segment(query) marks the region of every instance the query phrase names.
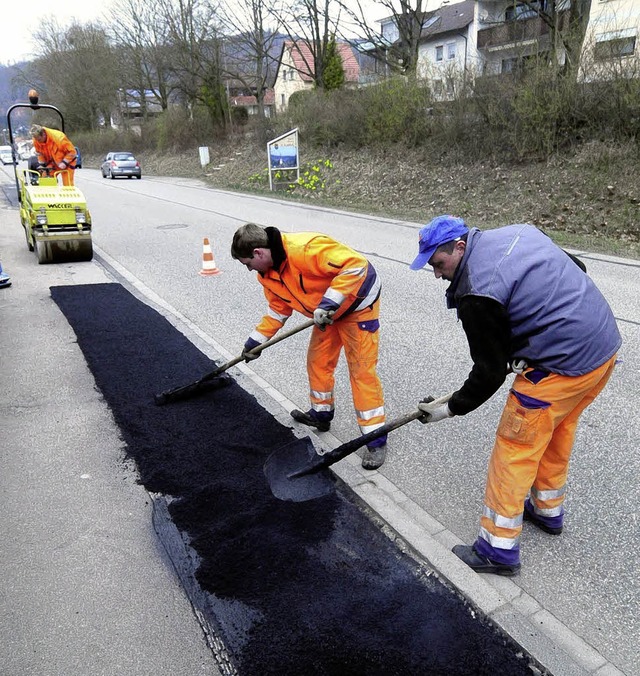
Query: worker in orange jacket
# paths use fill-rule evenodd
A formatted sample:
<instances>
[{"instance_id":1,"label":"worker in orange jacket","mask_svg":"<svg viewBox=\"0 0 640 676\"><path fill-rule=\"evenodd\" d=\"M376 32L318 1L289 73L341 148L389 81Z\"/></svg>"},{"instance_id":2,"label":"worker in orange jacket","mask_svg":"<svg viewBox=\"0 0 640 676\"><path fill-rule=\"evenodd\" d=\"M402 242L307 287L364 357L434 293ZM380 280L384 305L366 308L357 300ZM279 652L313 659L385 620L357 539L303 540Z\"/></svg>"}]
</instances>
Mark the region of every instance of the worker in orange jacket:
<instances>
[{"instance_id":1,"label":"worker in orange jacket","mask_svg":"<svg viewBox=\"0 0 640 676\"><path fill-rule=\"evenodd\" d=\"M312 232L284 233L273 227L263 228L253 223L248 223L236 230L230 254L250 270L258 271L258 280L263 287L269 309L245 343L243 354L247 361L259 357L248 352L273 337L294 311L313 318L315 323L309 345L307 360L311 408L306 412L294 410L290 413L297 422L328 432L334 414L334 373L343 347L349 370L352 394L358 422L362 435L374 431L385 423L383 391L376 369L378 357L379 302L381 283L373 267L364 256L326 235ZM368 444L361 464L366 469L377 469L385 461L387 436L383 435Z\"/></svg>"},{"instance_id":2,"label":"worker in orange jacket","mask_svg":"<svg viewBox=\"0 0 640 676\"><path fill-rule=\"evenodd\" d=\"M65 134L61 131L35 124L31 126L30 131L39 166L52 171L60 170L63 186L74 186L74 174L77 158L77 152L75 147Z\"/></svg>"}]
</instances>

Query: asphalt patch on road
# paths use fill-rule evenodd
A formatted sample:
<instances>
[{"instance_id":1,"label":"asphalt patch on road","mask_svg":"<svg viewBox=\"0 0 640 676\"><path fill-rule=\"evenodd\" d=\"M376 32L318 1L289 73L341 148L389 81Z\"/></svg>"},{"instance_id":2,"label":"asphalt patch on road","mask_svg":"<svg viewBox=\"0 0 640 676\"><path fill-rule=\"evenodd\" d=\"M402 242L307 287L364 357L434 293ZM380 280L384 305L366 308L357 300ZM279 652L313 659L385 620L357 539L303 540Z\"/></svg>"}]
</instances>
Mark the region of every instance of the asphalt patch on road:
<instances>
[{"instance_id":1,"label":"asphalt patch on road","mask_svg":"<svg viewBox=\"0 0 640 676\"><path fill-rule=\"evenodd\" d=\"M196 380L217 366L164 318L118 284L54 286L50 292L72 327L98 387L112 411L131 458L136 461L140 482L151 492L166 495L168 516L195 553L181 564L192 569L211 622L235 672L242 676L385 675L531 675L532 658L423 566L401 551L359 507L356 499L344 485L333 494L304 503L283 502L272 496L262 470L269 453L297 438L234 381L229 386L187 401L157 407L153 395Z\"/></svg>"}]
</instances>

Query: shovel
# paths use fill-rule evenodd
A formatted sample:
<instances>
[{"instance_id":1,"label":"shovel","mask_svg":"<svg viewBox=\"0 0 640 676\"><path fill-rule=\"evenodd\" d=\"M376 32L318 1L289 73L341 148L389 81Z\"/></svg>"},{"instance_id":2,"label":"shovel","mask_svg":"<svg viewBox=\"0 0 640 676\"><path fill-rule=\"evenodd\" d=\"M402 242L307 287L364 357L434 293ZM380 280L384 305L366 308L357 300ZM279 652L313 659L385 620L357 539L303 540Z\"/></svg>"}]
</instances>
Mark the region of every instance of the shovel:
<instances>
[{"instance_id":1,"label":"shovel","mask_svg":"<svg viewBox=\"0 0 640 676\"><path fill-rule=\"evenodd\" d=\"M321 497L332 492L334 484L333 475L328 471L329 467L374 440L425 415L419 408L382 426L371 432L349 441L322 455L318 454L309 438L297 439L271 453L264 466L264 473L274 496L281 500L296 502L301 502ZM446 403L452 395L451 393L431 402L435 404Z\"/></svg>"},{"instance_id":2,"label":"shovel","mask_svg":"<svg viewBox=\"0 0 640 676\"><path fill-rule=\"evenodd\" d=\"M205 375L193 383L157 394L153 399L158 406L190 398L207 390L220 388L230 384L231 380L227 378L217 378L230 368L244 360L244 356L240 355L218 367L213 371ZM249 351L248 354L259 354L265 349L314 325L314 320L309 320L288 331L280 333Z\"/></svg>"}]
</instances>

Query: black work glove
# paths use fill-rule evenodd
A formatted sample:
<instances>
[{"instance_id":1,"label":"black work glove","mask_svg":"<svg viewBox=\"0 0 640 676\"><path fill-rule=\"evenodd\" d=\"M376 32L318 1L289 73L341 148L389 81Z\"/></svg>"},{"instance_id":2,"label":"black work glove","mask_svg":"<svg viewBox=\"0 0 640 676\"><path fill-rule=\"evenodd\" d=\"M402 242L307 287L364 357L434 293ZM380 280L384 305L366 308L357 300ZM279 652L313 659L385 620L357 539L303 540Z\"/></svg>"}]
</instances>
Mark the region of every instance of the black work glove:
<instances>
[{"instance_id":1,"label":"black work glove","mask_svg":"<svg viewBox=\"0 0 640 676\"><path fill-rule=\"evenodd\" d=\"M245 362L248 362L257 359L261 354L261 352L250 354L249 351L261 344L259 342L251 338L248 338L244 345L243 351L241 356L244 358Z\"/></svg>"}]
</instances>

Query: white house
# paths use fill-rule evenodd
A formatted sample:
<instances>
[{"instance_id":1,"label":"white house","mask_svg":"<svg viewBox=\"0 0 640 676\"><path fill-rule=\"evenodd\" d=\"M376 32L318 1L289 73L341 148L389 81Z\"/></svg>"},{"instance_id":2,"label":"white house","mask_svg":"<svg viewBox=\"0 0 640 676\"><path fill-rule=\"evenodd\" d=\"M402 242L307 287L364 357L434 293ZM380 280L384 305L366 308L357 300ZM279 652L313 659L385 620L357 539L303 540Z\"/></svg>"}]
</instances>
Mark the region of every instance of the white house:
<instances>
[{"instance_id":1,"label":"white house","mask_svg":"<svg viewBox=\"0 0 640 676\"><path fill-rule=\"evenodd\" d=\"M467 74L476 72L478 65L478 57L476 41L476 0L464 0L460 2L445 5L426 15L421 33L418 55L417 77L431 81L435 95L439 98L450 98L454 95L457 83L463 83Z\"/></svg>"},{"instance_id":2,"label":"white house","mask_svg":"<svg viewBox=\"0 0 640 676\"><path fill-rule=\"evenodd\" d=\"M640 2L636 0L592 0L590 18L581 61L581 75L584 80L606 79L622 73L632 77L640 77Z\"/></svg>"},{"instance_id":3,"label":"white house","mask_svg":"<svg viewBox=\"0 0 640 676\"><path fill-rule=\"evenodd\" d=\"M274 86L276 112L284 111L288 107L289 99L294 92L313 89L314 83L314 65L313 54L307 43L303 41L287 41L283 44ZM345 85L358 85L360 69L359 64L350 45L339 41L337 45L338 52L341 57L345 74Z\"/></svg>"},{"instance_id":4,"label":"white house","mask_svg":"<svg viewBox=\"0 0 640 676\"><path fill-rule=\"evenodd\" d=\"M433 83L434 92L441 98L451 98L455 93L457 85L479 75L497 75L513 72L531 60L552 53L552 30L536 10L548 11L548 0L531 0L527 2L516 0L446 0L439 7L425 14L418 59L418 76ZM588 27L582 55L584 79L605 78L616 72L624 72L629 76L640 77L640 47L638 43L640 28L640 0L592 0ZM559 30L563 30L568 19L571 0L565 0L557 4L557 25ZM391 39L397 39L397 31L391 18L381 22L381 33ZM559 65L564 62L565 56L561 47L554 52Z\"/></svg>"}]
</instances>

